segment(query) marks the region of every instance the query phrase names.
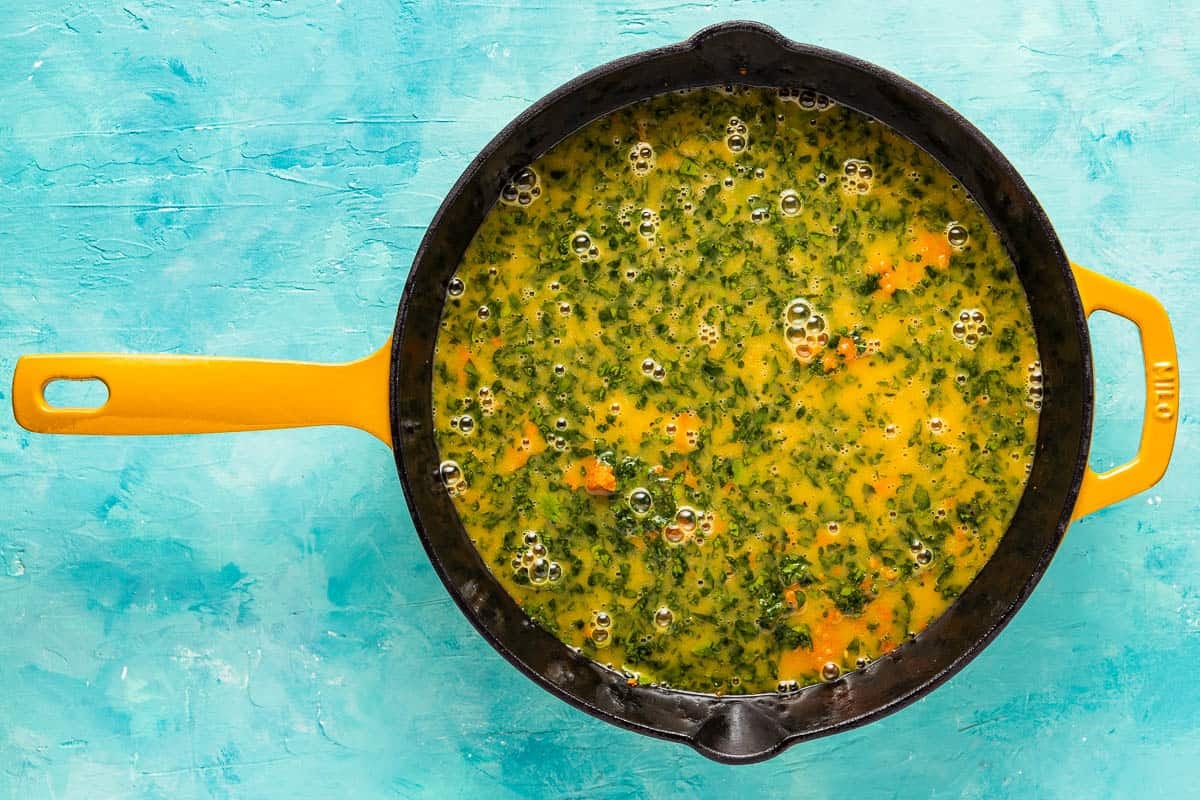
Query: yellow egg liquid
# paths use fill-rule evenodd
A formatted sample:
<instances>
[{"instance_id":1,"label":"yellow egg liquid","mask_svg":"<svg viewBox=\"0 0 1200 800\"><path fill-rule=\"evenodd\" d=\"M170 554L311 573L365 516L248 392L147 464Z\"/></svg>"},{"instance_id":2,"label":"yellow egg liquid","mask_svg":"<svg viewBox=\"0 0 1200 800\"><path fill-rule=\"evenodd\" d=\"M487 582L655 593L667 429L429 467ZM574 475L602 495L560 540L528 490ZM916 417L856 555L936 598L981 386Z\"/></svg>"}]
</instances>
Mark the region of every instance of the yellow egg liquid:
<instances>
[{"instance_id":1,"label":"yellow egg liquid","mask_svg":"<svg viewBox=\"0 0 1200 800\"><path fill-rule=\"evenodd\" d=\"M471 539L497 578L527 612L566 643L637 681L708 693L787 691L852 670L895 648L945 611L990 557L1016 509L1032 459L1042 387L1033 327L1022 286L993 226L947 172L922 150L869 117L812 94L783 97L773 91L704 89L655 97L586 126L513 178L473 238L448 292L435 359L433 395L443 480Z\"/></svg>"}]
</instances>

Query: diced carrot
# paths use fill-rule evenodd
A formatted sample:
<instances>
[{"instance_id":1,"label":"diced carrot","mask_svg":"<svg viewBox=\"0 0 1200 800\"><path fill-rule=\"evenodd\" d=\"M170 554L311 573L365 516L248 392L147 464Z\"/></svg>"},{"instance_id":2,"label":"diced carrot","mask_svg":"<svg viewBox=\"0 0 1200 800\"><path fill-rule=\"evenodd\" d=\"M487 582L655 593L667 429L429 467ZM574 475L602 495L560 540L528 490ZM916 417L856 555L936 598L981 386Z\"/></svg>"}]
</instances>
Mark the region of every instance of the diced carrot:
<instances>
[{"instance_id":1,"label":"diced carrot","mask_svg":"<svg viewBox=\"0 0 1200 800\"><path fill-rule=\"evenodd\" d=\"M950 555L959 556L967 549L970 541L969 536L964 526L956 526L953 534L949 539L945 546Z\"/></svg>"},{"instance_id":2,"label":"diced carrot","mask_svg":"<svg viewBox=\"0 0 1200 800\"><path fill-rule=\"evenodd\" d=\"M892 602L877 596L876 599L871 601L866 608L865 618L879 625L884 626L892 625Z\"/></svg>"},{"instance_id":3,"label":"diced carrot","mask_svg":"<svg viewBox=\"0 0 1200 800\"><path fill-rule=\"evenodd\" d=\"M886 296L890 296L894 294L897 288L895 281L895 273L889 270L883 273L880 279L878 292Z\"/></svg>"},{"instance_id":4,"label":"diced carrot","mask_svg":"<svg viewBox=\"0 0 1200 800\"><path fill-rule=\"evenodd\" d=\"M825 372L830 372L834 370L838 367L838 360L834 353L826 353L822 359L822 366Z\"/></svg>"},{"instance_id":5,"label":"diced carrot","mask_svg":"<svg viewBox=\"0 0 1200 800\"><path fill-rule=\"evenodd\" d=\"M465 388L467 384L467 377L466 366L468 362L472 360L471 353L467 345L460 345L455 352L453 364L455 375L458 383L461 388Z\"/></svg>"},{"instance_id":6,"label":"diced carrot","mask_svg":"<svg viewBox=\"0 0 1200 800\"><path fill-rule=\"evenodd\" d=\"M853 361L857 356L857 347L854 341L848 337L841 337L836 348L838 354L848 362Z\"/></svg>"},{"instance_id":7,"label":"diced carrot","mask_svg":"<svg viewBox=\"0 0 1200 800\"><path fill-rule=\"evenodd\" d=\"M899 479L895 476L891 475L881 475L870 483L877 497L885 501L895 496L899 487L900 483Z\"/></svg>"},{"instance_id":8,"label":"diced carrot","mask_svg":"<svg viewBox=\"0 0 1200 800\"><path fill-rule=\"evenodd\" d=\"M922 267L927 265L943 271L949 267L949 260L954 250L944 234L926 231L918 234L910 248L912 253L920 257L920 263Z\"/></svg>"},{"instance_id":9,"label":"diced carrot","mask_svg":"<svg viewBox=\"0 0 1200 800\"><path fill-rule=\"evenodd\" d=\"M797 597L795 589L788 588L784 593L784 598L787 605L793 609L797 607Z\"/></svg>"},{"instance_id":10,"label":"diced carrot","mask_svg":"<svg viewBox=\"0 0 1200 800\"><path fill-rule=\"evenodd\" d=\"M882 274L891 271L892 267L892 260L880 249L874 249L868 253L865 271L869 274Z\"/></svg>"},{"instance_id":11,"label":"diced carrot","mask_svg":"<svg viewBox=\"0 0 1200 800\"><path fill-rule=\"evenodd\" d=\"M589 494L601 495L613 494L616 490L616 481L615 472L611 466L595 457L591 457L584 462L584 487Z\"/></svg>"},{"instance_id":12,"label":"diced carrot","mask_svg":"<svg viewBox=\"0 0 1200 800\"><path fill-rule=\"evenodd\" d=\"M681 163L681 158L671 149L664 149L656 153L656 158L657 164L660 169L671 170L677 169Z\"/></svg>"},{"instance_id":13,"label":"diced carrot","mask_svg":"<svg viewBox=\"0 0 1200 800\"><path fill-rule=\"evenodd\" d=\"M544 451L547 446L545 440L541 437L535 424L528 420L523 424L522 437L516 443L507 447L499 462L498 469L503 474L510 474L525 466L531 457Z\"/></svg>"},{"instance_id":14,"label":"diced carrot","mask_svg":"<svg viewBox=\"0 0 1200 800\"><path fill-rule=\"evenodd\" d=\"M615 473L612 467L593 456L590 456L566 468L563 474L563 483L572 490L583 488L591 494L610 494L616 491L616 482Z\"/></svg>"}]
</instances>

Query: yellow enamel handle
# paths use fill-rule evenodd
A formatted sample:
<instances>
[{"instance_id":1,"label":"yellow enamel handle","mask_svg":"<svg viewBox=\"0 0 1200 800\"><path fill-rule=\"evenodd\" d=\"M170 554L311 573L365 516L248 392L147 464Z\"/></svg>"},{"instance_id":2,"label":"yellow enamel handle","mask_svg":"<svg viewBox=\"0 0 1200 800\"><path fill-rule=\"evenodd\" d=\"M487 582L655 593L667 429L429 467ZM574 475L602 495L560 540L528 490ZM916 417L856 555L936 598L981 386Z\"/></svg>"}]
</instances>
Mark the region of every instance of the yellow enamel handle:
<instances>
[{"instance_id":1,"label":"yellow enamel handle","mask_svg":"<svg viewBox=\"0 0 1200 800\"><path fill-rule=\"evenodd\" d=\"M13 380L12 404L17 422L30 431L42 433L103 435L210 433L342 424L367 431L391 446L388 386L391 342L365 359L342 364L328 364L196 356L93 354L26 355L18 360ZM52 381L96 379L108 386L109 399L97 408L62 408L49 405L43 391Z\"/></svg>"},{"instance_id":2,"label":"yellow enamel handle","mask_svg":"<svg viewBox=\"0 0 1200 800\"><path fill-rule=\"evenodd\" d=\"M1076 265L1071 264L1086 316L1098 310L1108 311L1132 321L1139 329L1145 370L1146 394L1143 424L1138 451L1132 460L1102 473L1086 470L1072 518L1076 519L1150 488L1163 476L1171 457L1177 426L1179 395L1178 359L1173 332L1165 310L1159 301L1147 293Z\"/></svg>"}]
</instances>

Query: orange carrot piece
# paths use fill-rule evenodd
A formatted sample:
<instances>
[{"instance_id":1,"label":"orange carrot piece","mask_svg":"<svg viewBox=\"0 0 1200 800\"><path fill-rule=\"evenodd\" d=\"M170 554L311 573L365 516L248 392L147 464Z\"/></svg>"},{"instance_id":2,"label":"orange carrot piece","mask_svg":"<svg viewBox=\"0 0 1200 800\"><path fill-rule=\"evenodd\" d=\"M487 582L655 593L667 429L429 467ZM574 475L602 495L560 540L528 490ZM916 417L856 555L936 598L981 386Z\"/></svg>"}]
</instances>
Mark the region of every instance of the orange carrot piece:
<instances>
[{"instance_id":1,"label":"orange carrot piece","mask_svg":"<svg viewBox=\"0 0 1200 800\"><path fill-rule=\"evenodd\" d=\"M508 474L524 467L531 457L544 451L547 446L545 440L541 437L535 424L526 420L523 426L521 439L507 448L501 458L498 467L502 474Z\"/></svg>"},{"instance_id":2,"label":"orange carrot piece","mask_svg":"<svg viewBox=\"0 0 1200 800\"><path fill-rule=\"evenodd\" d=\"M919 234L911 247L912 254L920 256L922 266L928 265L940 270L944 270L948 268L953 249L949 242L944 234L926 231Z\"/></svg>"},{"instance_id":3,"label":"orange carrot piece","mask_svg":"<svg viewBox=\"0 0 1200 800\"><path fill-rule=\"evenodd\" d=\"M841 337L836 348L838 354L848 362L853 361L857 356L857 347L854 341L848 337Z\"/></svg>"},{"instance_id":4,"label":"orange carrot piece","mask_svg":"<svg viewBox=\"0 0 1200 800\"><path fill-rule=\"evenodd\" d=\"M586 491L590 494L613 494L616 490L616 481L615 472L611 466L594 457L591 457L584 462L584 484Z\"/></svg>"}]
</instances>

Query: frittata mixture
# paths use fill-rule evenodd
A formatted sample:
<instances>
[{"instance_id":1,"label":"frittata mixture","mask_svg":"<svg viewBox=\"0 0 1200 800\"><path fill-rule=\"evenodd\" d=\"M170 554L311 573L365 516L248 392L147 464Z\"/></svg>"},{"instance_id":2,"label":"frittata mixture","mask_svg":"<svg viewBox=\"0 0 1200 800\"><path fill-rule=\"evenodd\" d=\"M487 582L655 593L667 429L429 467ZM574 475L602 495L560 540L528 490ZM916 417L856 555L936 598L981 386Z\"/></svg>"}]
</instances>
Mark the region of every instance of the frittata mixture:
<instances>
[{"instance_id":1,"label":"frittata mixture","mask_svg":"<svg viewBox=\"0 0 1200 800\"><path fill-rule=\"evenodd\" d=\"M859 667L900 645L947 609L991 556L1021 497L1032 458L1043 386L1026 296L996 230L939 163L883 124L808 91L713 88L659 96L593 122L513 177L474 237L448 290L436 354L433 393L441 478L467 531L493 573L528 613L566 643L638 682L708 693L789 692Z\"/></svg>"}]
</instances>

